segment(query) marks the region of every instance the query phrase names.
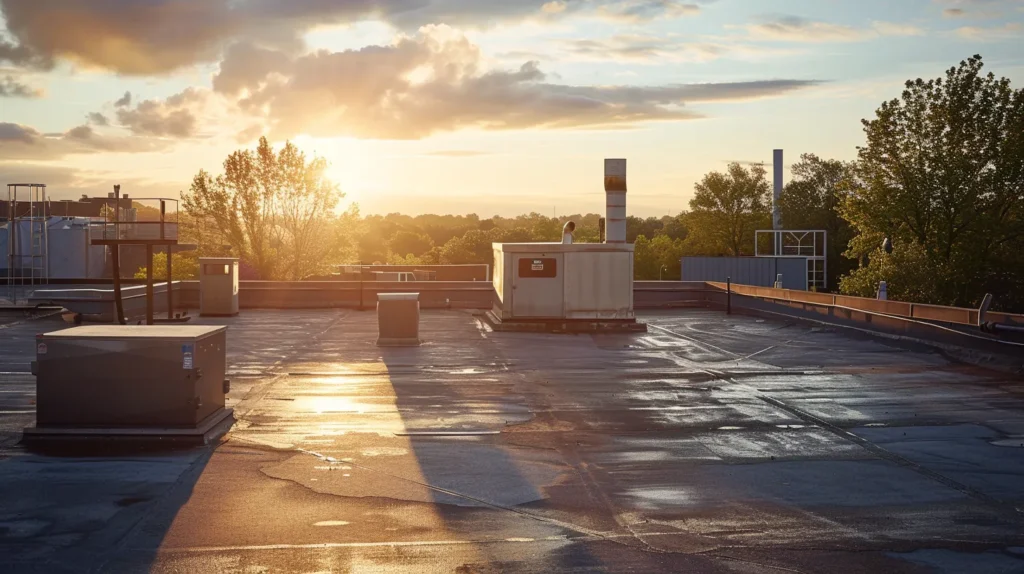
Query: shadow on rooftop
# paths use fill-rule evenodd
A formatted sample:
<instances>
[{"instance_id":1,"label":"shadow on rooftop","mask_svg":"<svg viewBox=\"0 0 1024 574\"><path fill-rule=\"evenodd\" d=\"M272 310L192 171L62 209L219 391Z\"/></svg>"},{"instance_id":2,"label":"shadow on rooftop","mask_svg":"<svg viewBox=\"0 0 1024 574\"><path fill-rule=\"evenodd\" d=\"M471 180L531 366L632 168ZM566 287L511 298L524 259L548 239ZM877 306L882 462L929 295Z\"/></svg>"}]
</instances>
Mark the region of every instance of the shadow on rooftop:
<instances>
[{"instance_id":1,"label":"shadow on rooftop","mask_svg":"<svg viewBox=\"0 0 1024 574\"><path fill-rule=\"evenodd\" d=\"M505 443L498 433L505 426L529 421L533 416L508 379L496 376L501 370L493 349L483 343L465 345L465 321L473 320L469 315L425 313L421 320L422 335L428 342L420 347L379 349L395 396L395 405L409 438L409 447L418 462L424 483L430 485L437 512L450 531L471 540L541 539L550 537L587 538L585 529L577 530L555 522L554 517L571 521L555 513L545 490L573 472L551 449L521 449ZM510 550L505 544L475 544L471 560L461 567L468 572L523 568L524 550ZM539 560L551 571L570 569L604 570L608 565L590 550L590 544L569 542ZM459 321L455 328L462 336L446 339L445 322ZM485 513L503 513L502 520L488 520ZM537 555L532 549L526 552L532 565L536 565ZM479 524L494 525L494 531L479 530Z\"/></svg>"},{"instance_id":2,"label":"shadow on rooftop","mask_svg":"<svg viewBox=\"0 0 1024 574\"><path fill-rule=\"evenodd\" d=\"M159 547L180 509L188 500L213 451L210 447L159 446L105 442L40 446L23 455L0 461L0 478L5 490L18 496L5 496L0 512L0 559L5 573L148 572L155 563Z\"/></svg>"}]
</instances>

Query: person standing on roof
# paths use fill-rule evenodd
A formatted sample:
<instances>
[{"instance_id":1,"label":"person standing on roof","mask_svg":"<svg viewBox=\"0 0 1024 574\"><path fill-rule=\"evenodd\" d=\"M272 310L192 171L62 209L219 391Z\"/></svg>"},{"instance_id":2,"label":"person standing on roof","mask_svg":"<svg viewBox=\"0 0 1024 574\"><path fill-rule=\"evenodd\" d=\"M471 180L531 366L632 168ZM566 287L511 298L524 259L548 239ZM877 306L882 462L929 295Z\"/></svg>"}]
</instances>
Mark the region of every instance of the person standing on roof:
<instances>
[{"instance_id":1,"label":"person standing on roof","mask_svg":"<svg viewBox=\"0 0 1024 574\"><path fill-rule=\"evenodd\" d=\"M568 221L563 228L562 244L573 244L573 240L574 238L573 234L576 227L574 221Z\"/></svg>"}]
</instances>

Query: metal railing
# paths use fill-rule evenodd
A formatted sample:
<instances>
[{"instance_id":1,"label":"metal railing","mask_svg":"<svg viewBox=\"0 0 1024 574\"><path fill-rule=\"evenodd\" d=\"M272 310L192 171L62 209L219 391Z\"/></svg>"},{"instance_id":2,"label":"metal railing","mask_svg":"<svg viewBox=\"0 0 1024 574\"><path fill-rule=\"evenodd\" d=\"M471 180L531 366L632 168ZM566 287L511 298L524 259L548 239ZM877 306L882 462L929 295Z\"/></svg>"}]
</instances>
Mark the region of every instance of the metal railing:
<instances>
[{"instance_id":1,"label":"metal railing","mask_svg":"<svg viewBox=\"0 0 1024 574\"><path fill-rule=\"evenodd\" d=\"M731 288L733 293L767 299L839 307L911 319L972 326L979 326L980 310L974 309L904 302L888 300L887 301L858 297L732 284ZM1016 325L1024 325L1024 315L993 312L987 312L986 321ZM727 288L725 283L709 282L708 284L723 292Z\"/></svg>"}]
</instances>

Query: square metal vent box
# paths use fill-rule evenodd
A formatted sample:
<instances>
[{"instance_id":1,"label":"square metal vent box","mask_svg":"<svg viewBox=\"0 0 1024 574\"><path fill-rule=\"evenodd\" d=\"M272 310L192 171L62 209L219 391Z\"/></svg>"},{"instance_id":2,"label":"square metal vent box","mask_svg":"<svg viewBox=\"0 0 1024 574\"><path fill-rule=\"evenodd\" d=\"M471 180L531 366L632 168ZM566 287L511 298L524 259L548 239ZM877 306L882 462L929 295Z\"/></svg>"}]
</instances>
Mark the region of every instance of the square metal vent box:
<instances>
[{"instance_id":1,"label":"square metal vent box","mask_svg":"<svg viewBox=\"0 0 1024 574\"><path fill-rule=\"evenodd\" d=\"M226 374L226 327L168 325L146 326L98 325L78 327L39 335L36 341L37 360L34 369L37 379L37 428L197 428L205 419L222 415L225 410Z\"/></svg>"}]
</instances>

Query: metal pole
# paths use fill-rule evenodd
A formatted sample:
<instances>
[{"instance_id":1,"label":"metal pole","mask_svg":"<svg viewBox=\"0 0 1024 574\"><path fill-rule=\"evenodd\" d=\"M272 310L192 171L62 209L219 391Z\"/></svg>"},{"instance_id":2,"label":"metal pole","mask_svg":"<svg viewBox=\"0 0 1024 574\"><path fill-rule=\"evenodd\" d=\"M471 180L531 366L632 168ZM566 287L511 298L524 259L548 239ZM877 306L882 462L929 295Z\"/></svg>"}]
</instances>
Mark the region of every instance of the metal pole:
<instances>
[{"instance_id":1,"label":"metal pole","mask_svg":"<svg viewBox=\"0 0 1024 574\"><path fill-rule=\"evenodd\" d=\"M28 202L29 206L28 213L28 246L29 252L28 256L29 268L29 277L27 283L30 286L35 284L35 244L34 239L36 228L34 199L36 190L31 184L28 188ZM24 267L24 258L22 264Z\"/></svg>"},{"instance_id":2,"label":"metal pole","mask_svg":"<svg viewBox=\"0 0 1024 574\"><path fill-rule=\"evenodd\" d=\"M8 286L8 291L12 305L14 302L14 289L13 285L14 281L14 245L15 215L15 205L12 196L12 187L8 184L8 276L7 280Z\"/></svg>"},{"instance_id":3,"label":"metal pole","mask_svg":"<svg viewBox=\"0 0 1024 574\"><path fill-rule=\"evenodd\" d=\"M172 271L172 249L170 245L166 245L166 276L167 320L173 319L173 297L172 282L173 278ZM166 214L166 204L164 200L160 200L161 223L160 224L160 235L161 239L165 239L165 227L164 223Z\"/></svg>"},{"instance_id":4,"label":"metal pole","mask_svg":"<svg viewBox=\"0 0 1024 574\"><path fill-rule=\"evenodd\" d=\"M21 284L20 276L15 276L15 261L21 261L18 252L17 241L19 233L19 223L17 218L18 202L18 186L14 186L13 190L13 210L14 216L11 221L9 226L11 230L10 238L11 252L11 271L12 275L11 284L11 295L12 303L17 304L18 289L14 286Z\"/></svg>"},{"instance_id":5,"label":"metal pole","mask_svg":"<svg viewBox=\"0 0 1024 574\"><path fill-rule=\"evenodd\" d=\"M727 315L731 315L731 277L727 277Z\"/></svg>"},{"instance_id":6,"label":"metal pole","mask_svg":"<svg viewBox=\"0 0 1024 574\"><path fill-rule=\"evenodd\" d=\"M827 231L823 231L823 242L822 251L824 259L823 260L823 268L824 286L825 290L829 289L828 276L827 278L828 266L828 236Z\"/></svg>"},{"instance_id":7,"label":"metal pole","mask_svg":"<svg viewBox=\"0 0 1024 574\"><path fill-rule=\"evenodd\" d=\"M170 244L166 248L167 252L166 271L166 275L167 279L166 283L167 295L167 319L173 319L173 307L172 256L172 250Z\"/></svg>"},{"instance_id":8,"label":"metal pole","mask_svg":"<svg viewBox=\"0 0 1024 574\"><path fill-rule=\"evenodd\" d=\"M120 185L114 185L114 221L115 241L111 244L114 290L115 307L116 313L116 321L122 325L126 324L124 313L121 289L119 250L120 231L119 224L120 198Z\"/></svg>"},{"instance_id":9,"label":"metal pole","mask_svg":"<svg viewBox=\"0 0 1024 574\"><path fill-rule=\"evenodd\" d=\"M49 244L48 240L49 220L51 211L45 185L43 185L42 190L43 216L43 229L42 246L41 250L44 258L45 264L43 270L44 274L43 283L48 285L49 281L50 270Z\"/></svg>"},{"instance_id":10,"label":"metal pole","mask_svg":"<svg viewBox=\"0 0 1024 574\"><path fill-rule=\"evenodd\" d=\"M153 244L146 244L146 251L147 268L146 279L146 325L154 325L154 304L153 263Z\"/></svg>"}]
</instances>

